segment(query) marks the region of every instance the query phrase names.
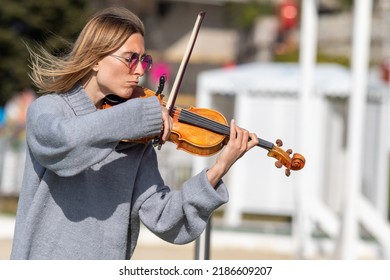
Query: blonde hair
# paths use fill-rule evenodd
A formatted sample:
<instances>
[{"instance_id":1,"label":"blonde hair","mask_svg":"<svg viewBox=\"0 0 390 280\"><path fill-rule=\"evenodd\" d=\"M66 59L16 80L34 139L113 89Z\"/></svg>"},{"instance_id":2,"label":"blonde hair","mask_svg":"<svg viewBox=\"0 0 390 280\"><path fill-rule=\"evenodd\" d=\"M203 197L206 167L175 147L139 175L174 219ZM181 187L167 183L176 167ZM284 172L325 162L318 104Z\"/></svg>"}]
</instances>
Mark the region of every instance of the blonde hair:
<instances>
[{"instance_id":1,"label":"blonde hair","mask_svg":"<svg viewBox=\"0 0 390 280\"><path fill-rule=\"evenodd\" d=\"M42 47L39 47L38 52L33 51L30 47L28 47L31 57L31 70L30 77L40 93L61 92L66 92L73 88L74 85L90 72L93 66L100 60L121 47L132 34L138 33L144 36L144 27L142 21L132 12L124 8L114 8L106 9L92 16L81 32L76 41L70 49L69 53L61 57L54 56Z\"/></svg>"}]
</instances>

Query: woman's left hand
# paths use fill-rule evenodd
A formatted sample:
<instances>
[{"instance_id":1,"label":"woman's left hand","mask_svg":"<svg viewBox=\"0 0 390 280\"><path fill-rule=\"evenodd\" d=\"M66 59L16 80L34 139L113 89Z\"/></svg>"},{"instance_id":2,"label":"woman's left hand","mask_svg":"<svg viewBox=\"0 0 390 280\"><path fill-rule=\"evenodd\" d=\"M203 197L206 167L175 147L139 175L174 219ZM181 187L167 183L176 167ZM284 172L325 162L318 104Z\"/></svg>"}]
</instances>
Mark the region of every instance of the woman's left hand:
<instances>
[{"instance_id":1,"label":"woman's left hand","mask_svg":"<svg viewBox=\"0 0 390 280\"><path fill-rule=\"evenodd\" d=\"M222 151L218 156L215 163L207 172L208 177L211 184L215 186L218 181L228 172L232 165L248 151L259 143L258 137L255 133L251 133L244 129L236 125L233 119L230 126L230 136L229 140L227 144Z\"/></svg>"}]
</instances>

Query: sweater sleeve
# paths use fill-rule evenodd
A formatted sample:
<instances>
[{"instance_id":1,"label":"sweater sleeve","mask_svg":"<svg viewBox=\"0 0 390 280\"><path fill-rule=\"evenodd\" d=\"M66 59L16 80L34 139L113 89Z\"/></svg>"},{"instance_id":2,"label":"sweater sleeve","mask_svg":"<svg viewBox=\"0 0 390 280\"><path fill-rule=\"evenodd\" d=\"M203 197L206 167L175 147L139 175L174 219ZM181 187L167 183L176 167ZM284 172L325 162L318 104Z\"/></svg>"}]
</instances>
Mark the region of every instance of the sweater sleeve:
<instances>
[{"instance_id":1,"label":"sweater sleeve","mask_svg":"<svg viewBox=\"0 0 390 280\"><path fill-rule=\"evenodd\" d=\"M167 242L178 244L184 244L193 241L203 232L212 213L220 206L228 201L228 194L227 189L222 180L219 183L218 187L215 189L211 186L207 178L206 169L195 176L186 181L180 190L172 190L167 186L164 185L161 178L159 185L153 185L146 190L141 194L136 195L137 202L133 206L139 208L139 216L144 225L155 234ZM146 186L153 183L153 179L158 171L151 168L144 168L139 171L137 182L142 182ZM145 160L149 162L148 167L158 166L150 163L155 161L152 150L149 155L145 156Z\"/></svg>"},{"instance_id":2,"label":"sweater sleeve","mask_svg":"<svg viewBox=\"0 0 390 280\"><path fill-rule=\"evenodd\" d=\"M156 97L133 99L105 110L95 110L85 114L75 115L63 99L57 95L47 95L39 98L32 103L27 113L26 136L27 142L32 153L39 163L61 176L71 176L79 173L106 158L121 139L137 139L154 136L160 133L162 123L161 116L161 107Z\"/></svg>"}]
</instances>

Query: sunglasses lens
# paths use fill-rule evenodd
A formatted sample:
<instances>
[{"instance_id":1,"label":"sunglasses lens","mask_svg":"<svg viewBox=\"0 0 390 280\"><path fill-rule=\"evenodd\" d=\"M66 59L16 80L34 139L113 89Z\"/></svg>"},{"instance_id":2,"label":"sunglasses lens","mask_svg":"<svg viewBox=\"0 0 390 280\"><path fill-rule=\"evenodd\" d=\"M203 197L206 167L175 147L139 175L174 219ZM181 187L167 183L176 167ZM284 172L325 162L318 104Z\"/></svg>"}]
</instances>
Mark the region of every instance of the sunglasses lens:
<instances>
[{"instance_id":1,"label":"sunglasses lens","mask_svg":"<svg viewBox=\"0 0 390 280\"><path fill-rule=\"evenodd\" d=\"M145 71L151 70L150 69L152 65L152 57L149 55L144 55L141 59L142 66L144 70Z\"/></svg>"},{"instance_id":2,"label":"sunglasses lens","mask_svg":"<svg viewBox=\"0 0 390 280\"><path fill-rule=\"evenodd\" d=\"M129 64L129 68L131 69L135 67L138 63L139 59L139 57L138 53L133 53L131 56Z\"/></svg>"},{"instance_id":3,"label":"sunglasses lens","mask_svg":"<svg viewBox=\"0 0 390 280\"><path fill-rule=\"evenodd\" d=\"M129 60L129 68L132 69L136 68L139 62L141 62L142 67L144 71L149 71L152 65L152 57L149 55L143 55L140 60L138 53L133 53Z\"/></svg>"}]
</instances>

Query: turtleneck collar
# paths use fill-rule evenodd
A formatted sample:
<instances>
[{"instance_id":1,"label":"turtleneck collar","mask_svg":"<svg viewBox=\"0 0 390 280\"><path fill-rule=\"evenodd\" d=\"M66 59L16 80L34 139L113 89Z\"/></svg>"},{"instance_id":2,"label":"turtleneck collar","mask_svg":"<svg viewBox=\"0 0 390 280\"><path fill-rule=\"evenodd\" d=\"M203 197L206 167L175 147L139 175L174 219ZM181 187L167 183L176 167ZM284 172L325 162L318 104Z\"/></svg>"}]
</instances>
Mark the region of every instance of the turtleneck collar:
<instances>
[{"instance_id":1,"label":"turtleneck collar","mask_svg":"<svg viewBox=\"0 0 390 280\"><path fill-rule=\"evenodd\" d=\"M78 83L68 92L60 95L64 96L63 97L71 107L77 116L88 114L97 111L97 109L92 101L89 97L84 89L81 84L82 83Z\"/></svg>"}]
</instances>

